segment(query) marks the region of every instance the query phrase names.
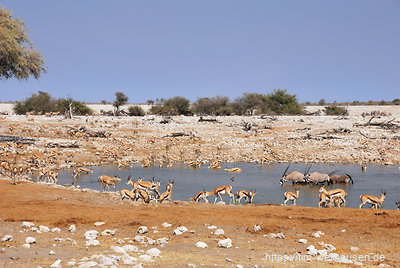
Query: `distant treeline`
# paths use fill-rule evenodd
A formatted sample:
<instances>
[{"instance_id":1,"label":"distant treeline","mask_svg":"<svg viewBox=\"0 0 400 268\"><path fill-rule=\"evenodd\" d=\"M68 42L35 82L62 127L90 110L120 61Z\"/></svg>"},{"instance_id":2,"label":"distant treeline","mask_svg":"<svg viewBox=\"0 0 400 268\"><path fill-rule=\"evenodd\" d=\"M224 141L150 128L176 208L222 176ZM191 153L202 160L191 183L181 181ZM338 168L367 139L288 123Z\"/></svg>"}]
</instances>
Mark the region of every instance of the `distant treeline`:
<instances>
[{"instance_id":1,"label":"distant treeline","mask_svg":"<svg viewBox=\"0 0 400 268\"><path fill-rule=\"evenodd\" d=\"M167 99L148 100L146 104L152 106L147 114L164 115L227 115L248 115L248 116L265 114L266 115L300 115L305 114L304 106L316 105L325 106L325 113L329 115L345 115L348 111L342 106L355 105L400 105L400 99L396 99L391 102L384 101L376 102L373 101L363 102L327 103L323 98L317 103L308 102L301 104L298 101L296 95L289 94L286 90L280 89L276 89L271 93L267 94L251 93L243 93L243 95L233 100L225 96L219 96L199 98L191 105L190 100L179 96ZM52 112L56 112L63 113L70 117L73 115L89 115L94 113L85 103L68 98L66 99L58 99L51 97L47 92L39 91L38 94L32 94L32 96L21 102L17 102L14 108L15 113L19 114L34 113L42 114ZM128 97L122 92L115 92L115 101L111 102L104 100L100 103L105 104L112 104L114 107L113 111L102 111L103 114L110 115L116 115L142 116L147 113L138 105L129 106L127 111L120 108L128 103Z\"/></svg>"}]
</instances>

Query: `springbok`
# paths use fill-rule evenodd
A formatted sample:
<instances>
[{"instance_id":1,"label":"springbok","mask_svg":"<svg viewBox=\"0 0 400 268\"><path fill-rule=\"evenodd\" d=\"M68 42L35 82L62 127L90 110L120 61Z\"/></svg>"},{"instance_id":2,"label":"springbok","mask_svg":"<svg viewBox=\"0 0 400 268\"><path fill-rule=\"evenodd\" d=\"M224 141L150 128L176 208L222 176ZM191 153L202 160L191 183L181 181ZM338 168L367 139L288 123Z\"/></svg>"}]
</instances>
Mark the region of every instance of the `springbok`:
<instances>
[{"instance_id":1,"label":"springbok","mask_svg":"<svg viewBox=\"0 0 400 268\"><path fill-rule=\"evenodd\" d=\"M166 186L166 191L160 195L157 201L161 203L165 200L167 199L168 200L171 202L172 202L172 191L174 183L174 181L169 181L167 185Z\"/></svg>"},{"instance_id":2,"label":"springbok","mask_svg":"<svg viewBox=\"0 0 400 268\"><path fill-rule=\"evenodd\" d=\"M224 171L226 172L239 173L243 170L240 168L236 168L238 167L234 168L225 168Z\"/></svg>"},{"instance_id":3,"label":"springbok","mask_svg":"<svg viewBox=\"0 0 400 268\"><path fill-rule=\"evenodd\" d=\"M199 202L202 198L206 203L210 203L209 202L206 197L207 197L207 192L204 190L200 192L195 195L194 198L190 198L189 200L193 200L195 202Z\"/></svg>"},{"instance_id":4,"label":"springbok","mask_svg":"<svg viewBox=\"0 0 400 268\"><path fill-rule=\"evenodd\" d=\"M232 199L234 202L234 194L231 193L232 187L233 186L228 185L224 185L226 186L221 186L216 188L212 191L208 192L206 192L206 197L215 195L214 205L216 202L218 197L220 197L220 199L223 203L222 195L224 195L226 194L230 196L230 204L232 203Z\"/></svg>"},{"instance_id":5,"label":"springbok","mask_svg":"<svg viewBox=\"0 0 400 268\"><path fill-rule=\"evenodd\" d=\"M128 163L123 161L120 161L116 164L118 164L118 168L122 168L120 167L126 168L132 166Z\"/></svg>"},{"instance_id":6,"label":"springbok","mask_svg":"<svg viewBox=\"0 0 400 268\"><path fill-rule=\"evenodd\" d=\"M386 190L384 193L382 190L381 196L379 199L378 197L366 194L360 196L361 203L359 207L360 208L361 208L367 203L372 205L371 207L371 209L374 205L376 210L379 207L381 207L384 200L385 200L386 194Z\"/></svg>"},{"instance_id":7,"label":"springbok","mask_svg":"<svg viewBox=\"0 0 400 268\"><path fill-rule=\"evenodd\" d=\"M333 197L338 197L342 200L344 204L343 206L347 205L346 204L346 202L345 198L347 194L345 190L341 189L335 189L328 191L322 186L319 190L320 193L324 193L327 197L327 199L328 197L331 203L333 199Z\"/></svg>"},{"instance_id":8,"label":"springbok","mask_svg":"<svg viewBox=\"0 0 400 268\"><path fill-rule=\"evenodd\" d=\"M296 201L299 195L299 189L297 188L295 189L296 193L290 192L285 192L284 195L285 201L284 199L284 204L285 206L288 201L293 201L293 205L296 205Z\"/></svg>"},{"instance_id":9,"label":"springbok","mask_svg":"<svg viewBox=\"0 0 400 268\"><path fill-rule=\"evenodd\" d=\"M106 175L102 175L98 178L103 187L103 191L104 191L106 186L109 192L109 186L112 185L115 189L115 185L119 180L120 182L120 178L117 176L115 176L112 178Z\"/></svg>"},{"instance_id":10,"label":"springbok","mask_svg":"<svg viewBox=\"0 0 400 268\"><path fill-rule=\"evenodd\" d=\"M149 182L150 181L145 181L142 179L141 179L136 182L129 182L129 177L127 182L133 186L135 190L138 189L140 189L146 191L149 195L151 191L156 193L157 194L156 198L158 198L160 195L159 191L160 181L155 181L154 178Z\"/></svg>"},{"instance_id":11,"label":"springbok","mask_svg":"<svg viewBox=\"0 0 400 268\"><path fill-rule=\"evenodd\" d=\"M256 190L254 189L252 189L248 191L243 190L239 190L236 195L237 199L237 202L240 204L241 199L244 198L245 198L246 202L251 203L253 203L253 200L256 193Z\"/></svg>"},{"instance_id":12,"label":"springbok","mask_svg":"<svg viewBox=\"0 0 400 268\"><path fill-rule=\"evenodd\" d=\"M397 210L400 210L400 201L396 202L395 202L397 206Z\"/></svg>"},{"instance_id":13,"label":"springbok","mask_svg":"<svg viewBox=\"0 0 400 268\"><path fill-rule=\"evenodd\" d=\"M345 174L343 175L334 175L330 177L330 181L332 184L335 183L349 183L354 184L354 182L352 178L349 174Z\"/></svg>"},{"instance_id":14,"label":"springbok","mask_svg":"<svg viewBox=\"0 0 400 268\"><path fill-rule=\"evenodd\" d=\"M142 200L146 203L149 203L150 202L150 198L149 194L145 191L139 188L134 191L135 193L135 200L136 202L139 198L144 199Z\"/></svg>"},{"instance_id":15,"label":"springbok","mask_svg":"<svg viewBox=\"0 0 400 268\"><path fill-rule=\"evenodd\" d=\"M292 182L292 184L304 183L306 182L304 179L304 174L298 171L293 171L288 174L286 174L290 166L290 163L285 170L281 177L280 183L281 185L285 182ZM307 171L307 167L305 171L306 173Z\"/></svg>"},{"instance_id":16,"label":"springbok","mask_svg":"<svg viewBox=\"0 0 400 268\"><path fill-rule=\"evenodd\" d=\"M121 189L123 190L120 190L121 201L119 202L122 204L123 199L127 198L133 200L137 199L136 198L136 194L132 191L125 189Z\"/></svg>"},{"instance_id":17,"label":"springbok","mask_svg":"<svg viewBox=\"0 0 400 268\"><path fill-rule=\"evenodd\" d=\"M220 164L219 165L219 161L215 161L213 162L212 162L208 168L211 169L220 169L222 168Z\"/></svg>"}]
</instances>

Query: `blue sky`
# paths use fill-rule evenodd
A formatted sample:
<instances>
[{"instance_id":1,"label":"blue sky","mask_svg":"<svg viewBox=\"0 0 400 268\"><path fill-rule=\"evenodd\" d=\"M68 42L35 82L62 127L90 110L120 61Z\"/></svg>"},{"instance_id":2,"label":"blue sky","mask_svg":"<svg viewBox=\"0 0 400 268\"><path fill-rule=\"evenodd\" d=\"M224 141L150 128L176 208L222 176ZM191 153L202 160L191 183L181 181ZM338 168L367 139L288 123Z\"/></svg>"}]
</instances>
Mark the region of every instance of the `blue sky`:
<instances>
[{"instance_id":1,"label":"blue sky","mask_svg":"<svg viewBox=\"0 0 400 268\"><path fill-rule=\"evenodd\" d=\"M295 0L259 1L213 0L182 1L80 0L59 1L49 0L0 0L1 7L13 10L13 15L22 19L30 29L29 34L37 50L43 53L49 72L37 80L19 81L15 79L0 80L0 101L23 100L39 90L45 91L56 97L71 97L78 100L97 102L103 100L114 101L116 91L123 91L132 103L144 102L149 99L182 96L194 101L199 97L228 96L233 99L245 92L269 93L278 88L287 89L289 93L296 94L299 100L315 102L323 98L329 101L378 100L392 100L400 97L400 1L390 0L343 0L327 1Z\"/></svg>"}]
</instances>

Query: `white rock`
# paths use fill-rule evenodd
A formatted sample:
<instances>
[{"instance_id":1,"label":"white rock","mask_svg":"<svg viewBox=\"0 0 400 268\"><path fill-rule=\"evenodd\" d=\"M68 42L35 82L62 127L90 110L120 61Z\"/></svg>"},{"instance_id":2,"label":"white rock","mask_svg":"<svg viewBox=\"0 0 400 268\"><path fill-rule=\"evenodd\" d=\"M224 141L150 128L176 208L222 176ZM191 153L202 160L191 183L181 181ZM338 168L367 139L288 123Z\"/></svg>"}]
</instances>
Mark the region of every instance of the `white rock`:
<instances>
[{"instance_id":1,"label":"white rock","mask_svg":"<svg viewBox=\"0 0 400 268\"><path fill-rule=\"evenodd\" d=\"M72 225L68 228L69 233L70 232L76 232L76 227L74 224Z\"/></svg>"},{"instance_id":2,"label":"white rock","mask_svg":"<svg viewBox=\"0 0 400 268\"><path fill-rule=\"evenodd\" d=\"M233 247L232 246L232 240L228 238L223 240L218 241L218 247L229 248Z\"/></svg>"},{"instance_id":3,"label":"white rock","mask_svg":"<svg viewBox=\"0 0 400 268\"><path fill-rule=\"evenodd\" d=\"M42 232L50 232L50 228L46 226L41 225L40 227L39 225L39 230Z\"/></svg>"},{"instance_id":4,"label":"white rock","mask_svg":"<svg viewBox=\"0 0 400 268\"><path fill-rule=\"evenodd\" d=\"M168 238L165 237L157 239L157 245L162 245L168 243Z\"/></svg>"},{"instance_id":5,"label":"white rock","mask_svg":"<svg viewBox=\"0 0 400 268\"><path fill-rule=\"evenodd\" d=\"M312 233L312 236L319 238L320 236L320 234L318 233Z\"/></svg>"},{"instance_id":6,"label":"white rock","mask_svg":"<svg viewBox=\"0 0 400 268\"><path fill-rule=\"evenodd\" d=\"M137 258L132 257L128 255L125 255L123 258L123 264L130 265L132 265L136 263L137 262Z\"/></svg>"},{"instance_id":7,"label":"white rock","mask_svg":"<svg viewBox=\"0 0 400 268\"><path fill-rule=\"evenodd\" d=\"M31 231L40 233L42 232L38 229L40 228L34 227L32 227L28 230L32 230Z\"/></svg>"},{"instance_id":8,"label":"white rock","mask_svg":"<svg viewBox=\"0 0 400 268\"><path fill-rule=\"evenodd\" d=\"M236 268L244 268L244 266L240 264L238 264L237 263Z\"/></svg>"},{"instance_id":9,"label":"white rock","mask_svg":"<svg viewBox=\"0 0 400 268\"><path fill-rule=\"evenodd\" d=\"M355 266L363 266L363 263L361 262L357 262L357 261L353 263Z\"/></svg>"},{"instance_id":10,"label":"white rock","mask_svg":"<svg viewBox=\"0 0 400 268\"><path fill-rule=\"evenodd\" d=\"M317 250L318 255L322 256L324 256L322 257L327 256L327 254L328 254L326 250L322 249L323 250Z\"/></svg>"},{"instance_id":11,"label":"white rock","mask_svg":"<svg viewBox=\"0 0 400 268\"><path fill-rule=\"evenodd\" d=\"M261 231L261 227L258 225L254 225L254 232L258 232Z\"/></svg>"},{"instance_id":12,"label":"white rock","mask_svg":"<svg viewBox=\"0 0 400 268\"><path fill-rule=\"evenodd\" d=\"M32 237L27 237L25 241L27 245L28 244L31 244L36 243L36 239Z\"/></svg>"},{"instance_id":13,"label":"white rock","mask_svg":"<svg viewBox=\"0 0 400 268\"><path fill-rule=\"evenodd\" d=\"M146 226L142 226L138 228L138 233L143 234L147 233L148 232L148 228Z\"/></svg>"},{"instance_id":14,"label":"white rock","mask_svg":"<svg viewBox=\"0 0 400 268\"><path fill-rule=\"evenodd\" d=\"M143 261L149 262L153 262L155 260L152 260L151 256L147 255L140 255L139 258L140 259Z\"/></svg>"},{"instance_id":15,"label":"white rock","mask_svg":"<svg viewBox=\"0 0 400 268\"><path fill-rule=\"evenodd\" d=\"M116 246L112 246L110 247L114 252L124 254L126 253L126 250L122 247Z\"/></svg>"},{"instance_id":16,"label":"white rock","mask_svg":"<svg viewBox=\"0 0 400 268\"><path fill-rule=\"evenodd\" d=\"M135 235L134 241L137 242L144 242L145 238L144 236L138 235L136 237Z\"/></svg>"},{"instance_id":17,"label":"white rock","mask_svg":"<svg viewBox=\"0 0 400 268\"><path fill-rule=\"evenodd\" d=\"M146 251L147 256L148 255L154 257L160 257L161 251L159 249L155 248L152 248Z\"/></svg>"},{"instance_id":18,"label":"white rock","mask_svg":"<svg viewBox=\"0 0 400 268\"><path fill-rule=\"evenodd\" d=\"M181 226L177 228L174 230L178 230L182 232L183 233L190 231L184 226Z\"/></svg>"},{"instance_id":19,"label":"white rock","mask_svg":"<svg viewBox=\"0 0 400 268\"><path fill-rule=\"evenodd\" d=\"M298 242L300 243L307 244L308 240L307 242L307 239L299 239Z\"/></svg>"},{"instance_id":20,"label":"white rock","mask_svg":"<svg viewBox=\"0 0 400 268\"><path fill-rule=\"evenodd\" d=\"M93 224L97 227L105 224L105 222L96 222Z\"/></svg>"},{"instance_id":21,"label":"white rock","mask_svg":"<svg viewBox=\"0 0 400 268\"><path fill-rule=\"evenodd\" d=\"M114 236L116 231L116 228L115 230L111 230L107 229L105 230L100 234L103 236Z\"/></svg>"},{"instance_id":22,"label":"white rock","mask_svg":"<svg viewBox=\"0 0 400 268\"><path fill-rule=\"evenodd\" d=\"M60 259L57 260L49 267L54 268L61 268L62 267L61 264L62 260Z\"/></svg>"},{"instance_id":23,"label":"white rock","mask_svg":"<svg viewBox=\"0 0 400 268\"><path fill-rule=\"evenodd\" d=\"M76 265L76 261L71 261L66 264L69 266L75 266Z\"/></svg>"},{"instance_id":24,"label":"white rock","mask_svg":"<svg viewBox=\"0 0 400 268\"><path fill-rule=\"evenodd\" d=\"M51 229L51 232L55 232L60 233L61 231L61 229L59 228L55 228Z\"/></svg>"},{"instance_id":25,"label":"white rock","mask_svg":"<svg viewBox=\"0 0 400 268\"><path fill-rule=\"evenodd\" d=\"M342 233L346 232L346 229L342 229L341 232L344 232Z\"/></svg>"},{"instance_id":26,"label":"white rock","mask_svg":"<svg viewBox=\"0 0 400 268\"><path fill-rule=\"evenodd\" d=\"M94 267L98 266L98 263L94 261L90 261L88 262L83 262L79 263L79 266L77 267L82 268L87 268Z\"/></svg>"},{"instance_id":27,"label":"white rock","mask_svg":"<svg viewBox=\"0 0 400 268\"><path fill-rule=\"evenodd\" d=\"M26 248L30 248L30 244L23 244L22 247Z\"/></svg>"},{"instance_id":28,"label":"white rock","mask_svg":"<svg viewBox=\"0 0 400 268\"><path fill-rule=\"evenodd\" d=\"M143 268L143 266L140 262L139 264L137 264L131 267L132 268Z\"/></svg>"},{"instance_id":29,"label":"white rock","mask_svg":"<svg viewBox=\"0 0 400 268\"><path fill-rule=\"evenodd\" d=\"M97 246L101 243L97 240L91 239L92 240L87 240L85 244L85 246Z\"/></svg>"},{"instance_id":30,"label":"white rock","mask_svg":"<svg viewBox=\"0 0 400 268\"><path fill-rule=\"evenodd\" d=\"M174 230L173 234L176 235L181 235L184 233L182 232L181 231L176 229L177 230Z\"/></svg>"},{"instance_id":31,"label":"white rock","mask_svg":"<svg viewBox=\"0 0 400 268\"><path fill-rule=\"evenodd\" d=\"M330 253L328 256L329 259L335 262L340 259L340 258L339 254L335 253Z\"/></svg>"},{"instance_id":32,"label":"white rock","mask_svg":"<svg viewBox=\"0 0 400 268\"><path fill-rule=\"evenodd\" d=\"M9 235L5 235L1 240L1 242L13 241L11 240L13 240L13 236Z\"/></svg>"},{"instance_id":33,"label":"white rock","mask_svg":"<svg viewBox=\"0 0 400 268\"><path fill-rule=\"evenodd\" d=\"M156 241L150 238L147 238L147 244L152 245L156 244Z\"/></svg>"},{"instance_id":34,"label":"white rock","mask_svg":"<svg viewBox=\"0 0 400 268\"><path fill-rule=\"evenodd\" d=\"M49 254L50 255L55 255L55 252L54 251L50 251Z\"/></svg>"},{"instance_id":35,"label":"white rock","mask_svg":"<svg viewBox=\"0 0 400 268\"><path fill-rule=\"evenodd\" d=\"M214 234L217 235L224 235L224 230L222 229L218 229L216 230L215 230Z\"/></svg>"},{"instance_id":36,"label":"white rock","mask_svg":"<svg viewBox=\"0 0 400 268\"><path fill-rule=\"evenodd\" d=\"M196 247L201 248L205 248L209 246L205 243L203 242L202 242L197 242L196 245Z\"/></svg>"},{"instance_id":37,"label":"white rock","mask_svg":"<svg viewBox=\"0 0 400 268\"><path fill-rule=\"evenodd\" d=\"M90 231L86 231L84 234L85 239L89 240L93 240L97 238L98 234L98 231L94 230L88 230Z\"/></svg>"},{"instance_id":38,"label":"white rock","mask_svg":"<svg viewBox=\"0 0 400 268\"><path fill-rule=\"evenodd\" d=\"M350 251L357 251L360 249L358 247L352 246L354 247L350 247Z\"/></svg>"},{"instance_id":39,"label":"white rock","mask_svg":"<svg viewBox=\"0 0 400 268\"><path fill-rule=\"evenodd\" d=\"M123 244L126 242L122 239L118 239L117 242L119 244Z\"/></svg>"},{"instance_id":40,"label":"white rock","mask_svg":"<svg viewBox=\"0 0 400 268\"><path fill-rule=\"evenodd\" d=\"M210 225L212 226L208 226L208 229L217 229L217 226L216 226Z\"/></svg>"},{"instance_id":41,"label":"white rock","mask_svg":"<svg viewBox=\"0 0 400 268\"><path fill-rule=\"evenodd\" d=\"M123 248L125 251L132 252L138 252L138 248L132 245L127 245L123 246Z\"/></svg>"},{"instance_id":42,"label":"white rock","mask_svg":"<svg viewBox=\"0 0 400 268\"><path fill-rule=\"evenodd\" d=\"M381 267L390 267L392 266L382 263L377 266Z\"/></svg>"},{"instance_id":43,"label":"white rock","mask_svg":"<svg viewBox=\"0 0 400 268\"><path fill-rule=\"evenodd\" d=\"M34 223L25 221L23 223L22 221L21 227L24 228L30 228L34 226Z\"/></svg>"},{"instance_id":44,"label":"white rock","mask_svg":"<svg viewBox=\"0 0 400 268\"><path fill-rule=\"evenodd\" d=\"M166 222L165 222L161 225L166 228L173 226L172 225Z\"/></svg>"},{"instance_id":45,"label":"white rock","mask_svg":"<svg viewBox=\"0 0 400 268\"><path fill-rule=\"evenodd\" d=\"M99 263L100 264L106 266L110 266L119 264L113 259L114 258L103 256L105 255L101 255L101 257L97 259Z\"/></svg>"}]
</instances>

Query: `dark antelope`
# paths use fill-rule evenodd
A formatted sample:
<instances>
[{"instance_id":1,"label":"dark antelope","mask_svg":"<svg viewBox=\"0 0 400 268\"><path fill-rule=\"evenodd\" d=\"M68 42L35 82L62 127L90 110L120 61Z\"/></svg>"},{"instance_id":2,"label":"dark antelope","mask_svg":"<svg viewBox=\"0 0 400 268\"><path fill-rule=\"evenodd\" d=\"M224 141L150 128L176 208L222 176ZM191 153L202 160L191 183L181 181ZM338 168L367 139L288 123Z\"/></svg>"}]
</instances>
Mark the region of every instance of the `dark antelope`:
<instances>
[{"instance_id":1,"label":"dark antelope","mask_svg":"<svg viewBox=\"0 0 400 268\"><path fill-rule=\"evenodd\" d=\"M354 184L354 182L352 178L349 174L344 174L342 175L334 175L330 177L330 180L332 184L335 183L349 183Z\"/></svg>"}]
</instances>

